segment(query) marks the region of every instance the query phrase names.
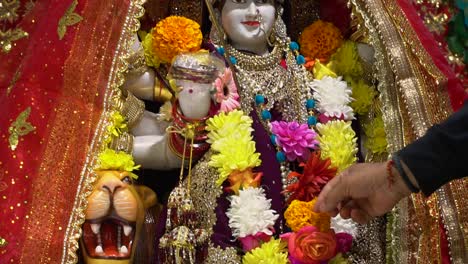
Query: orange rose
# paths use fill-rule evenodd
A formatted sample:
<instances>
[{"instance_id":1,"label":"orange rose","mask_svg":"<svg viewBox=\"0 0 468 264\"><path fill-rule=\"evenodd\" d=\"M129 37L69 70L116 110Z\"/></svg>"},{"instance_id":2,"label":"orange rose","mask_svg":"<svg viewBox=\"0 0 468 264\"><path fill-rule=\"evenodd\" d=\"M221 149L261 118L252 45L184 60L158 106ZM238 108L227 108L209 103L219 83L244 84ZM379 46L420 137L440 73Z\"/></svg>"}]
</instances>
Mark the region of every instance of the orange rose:
<instances>
[{"instance_id":1,"label":"orange rose","mask_svg":"<svg viewBox=\"0 0 468 264\"><path fill-rule=\"evenodd\" d=\"M315 264L318 264L322 261L330 260L337 254L337 245L333 229L328 232L320 232L315 226L307 226L294 233L289 233L281 235L281 238L288 240L288 247L290 256L299 262Z\"/></svg>"}]
</instances>

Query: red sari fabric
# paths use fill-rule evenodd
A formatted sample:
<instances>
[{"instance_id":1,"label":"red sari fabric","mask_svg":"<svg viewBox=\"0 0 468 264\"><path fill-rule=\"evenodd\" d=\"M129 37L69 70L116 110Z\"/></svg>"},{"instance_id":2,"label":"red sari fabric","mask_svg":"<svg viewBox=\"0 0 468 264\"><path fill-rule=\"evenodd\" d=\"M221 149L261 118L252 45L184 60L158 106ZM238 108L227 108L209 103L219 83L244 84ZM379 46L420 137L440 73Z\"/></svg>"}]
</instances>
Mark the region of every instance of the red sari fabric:
<instances>
[{"instance_id":1,"label":"red sari fabric","mask_svg":"<svg viewBox=\"0 0 468 264\"><path fill-rule=\"evenodd\" d=\"M72 0L51 0L37 1L30 11L26 13L26 5L30 0L21 1L17 20L4 24L11 29L21 29L27 32L30 36L14 41L10 53L0 52L0 215L0 237L4 243L0 248L0 263L60 263L65 253L66 233L82 179L83 167L90 149L89 145L92 139L103 108L104 94L108 86L112 63L130 1L79 0L74 10L69 11L84 18L77 23L65 23L66 31L63 38L59 39L58 28L61 20L72 5ZM12 150L9 141L12 129L8 130L19 114L29 108L31 112L27 120L36 130L20 137L16 150Z\"/></svg>"}]
</instances>

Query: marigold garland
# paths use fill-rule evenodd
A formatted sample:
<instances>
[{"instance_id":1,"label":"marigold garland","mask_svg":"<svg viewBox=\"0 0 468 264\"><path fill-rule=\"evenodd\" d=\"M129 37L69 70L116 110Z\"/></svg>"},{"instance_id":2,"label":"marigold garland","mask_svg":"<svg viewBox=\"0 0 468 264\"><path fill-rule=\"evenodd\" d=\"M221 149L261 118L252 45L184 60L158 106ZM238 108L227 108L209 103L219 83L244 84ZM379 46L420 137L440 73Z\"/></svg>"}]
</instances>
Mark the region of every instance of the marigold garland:
<instances>
[{"instance_id":1,"label":"marigold garland","mask_svg":"<svg viewBox=\"0 0 468 264\"><path fill-rule=\"evenodd\" d=\"M352 88L352 96L355 100L350 103L350 106L353 108L354 112L360 115L363 115L368 112L370 107L372 104L374 99L377 94L376 90L371 86L367 85L363 78L356 81L352 78L345 78Z\"/></svg>"},{"instance_id":2,"label":"marigold garland","mask_svg":"<svg viewBox=\"0 0 468 264\"><path fill-rule=\"evenodd\" d=\"M357 49L357 46L355 42L347 40L338 49L331 57L330 62L326 65L332 70L339 75L347 77L351 77L362 78L363 70Z\"/></svg>"},{"instance_id":3,"label":"marigold garland","mask_svg":"<svg viewBox=\"0 0 468 264\"><path fill-rule=\"evenodd\" d=\"M288 255L286 247L286 243L285 243L278 239L272 239L268 242L263 244L259 247L247 253L243 258L242 263L245 264L256 264L260 263L279 264L285 264L289 263L288 259Z\"/></svg>"},{"instance_id":4,"label":"marigold garland","mask_svg":"<svg viewBox=\"0 0 468 264\"><path fill-rule=\"evenodd\" d=\"M357 161L356 155L358 150L356 141L357 141L356 135L354 131L351 127L351 122L346 122L341 120L339 121L331 121L325 124L318 124L317 129L320 135L318 139L320 143L322 159L330 158L333 166L338 168L338 171L342 171Z\"/></svg>"},{"instance_id":5,"label":"marigold garland","mask_svg":"<svg viewBox=\"0 0 468 264\"><path fill-rule=\"evenodd\" d=\"M175 56L184 52L195 52L200 49L202 42L202 33L199 24L192 20L181 16L169 16L159 22L151 32L152 36L153 50L154 54L164 63L170 63Z\"/></svg>"},{"instance_id":6,"label":"marigold garland","mask_svg":"<svg viewBox=\"0 0 468 264\"><path fill-rule=\"evenodd\" d=\"M287 224L291 229L295 232L306 226L313 226L317 228L322 232L326 232L330 230L331 218L328 214L324 213L317 213L312 210L315 204L317 199L316 198L308 202L296 200L292 201L292 202L287 209L284 214Z\"/></svg>"},{"instance_id":7,"label":"marigold garland","mask_svg":"<svg viewBox=\"0 0 468 264\"><path fill-rule=\"evenodd\" d=\"M300 51L304 56L308 57L313 60L316 59L323 59L328 60L329 58L336 50L341 44L343 40L340 30L331 23L322 21L323 20L318 20L313 23L304 29L299 39L299 43L301 48Z\"/></svg>"}]
</instances>

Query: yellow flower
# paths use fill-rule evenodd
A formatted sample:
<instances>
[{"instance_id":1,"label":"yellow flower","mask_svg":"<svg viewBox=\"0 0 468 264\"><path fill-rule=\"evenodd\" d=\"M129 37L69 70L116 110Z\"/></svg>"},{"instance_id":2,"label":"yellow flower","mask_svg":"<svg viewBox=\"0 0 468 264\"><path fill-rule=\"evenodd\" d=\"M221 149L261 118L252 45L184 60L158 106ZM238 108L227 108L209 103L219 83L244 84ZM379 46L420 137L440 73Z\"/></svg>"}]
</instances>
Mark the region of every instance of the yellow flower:
<instances>
[{"instance_id":1,"label":"yellow flower","mask_svg":"<svg viewBox=\"0 0 468 264\"><path fill-rule=\"evenodd\" d=\"M151 32L152 36L153 51L162 63L170 63L176 55L186 52L195 52L200 49L202 41L202 33L199 24L194 21L184 17L178 16L169 16L159 22Z\"/></svg>"},{"instance_id":2,"label":"yellow flower","mask_svg":"<svg viewBox=\"0 0 468 264\"><path fill-rule=\"evenodd\" d=\"M116 137L120 136L122 133L127 131L128 129L127 125L125 122L125 118L118 112L112 112L110 120L111 124L107 127L107 131Z\"/></svg>"},{"instance_id":3,"label":"yellow flower","mask_svg":"<svg viewBox=\"0 0 468 264\"><path fill-rule=\"evenodd\" d=\"M245 264L259 264L263 263L267 264L285 264L289 263L288 259L288 255L285 243L278 239L272 239L268 242L264 243L260 246L247 253L243 258L242 263Z\"/></svg>"},{"instance_id":4,"label":"yellow flower","mask_svg":"<svg viewBox=\"0 0 468 264\"><path fill-rule=\"evenodd\" d=\"M387 145L386 134L383 121L382 116L377 116L368 124L364 125L364 131L367 137L367 139L363 145L374 154L384 154L387 150Z\"/></svg>"},{"instance_id":5,"label":"yellow flower","mask_svg":"<svg viewBox=\"0 0 468 264\"><path fill-rule=\"evenodd\" d=\"M355 113L362 115L368 112L371 105L374 99L377 94L376 90L371 86L367 85L363 79L359 79L359 81L356 81L352 78L345 78L352 88L352 96L355 100L351 102L350 106L352 107Z\"/></svg>"},{"instance_id":6,"label":"yellow flower","mask_svg":"<svg viewBox=\"0 0 468 264\"><path fill-rule=\"evenodd\" d=\"M244 115L243 111L235 110L228 113L223 112L207 120L207 126L206 130L209 131L208 138L207 142L213 144L215 141L223 139L233 134L242 133L246 133L250 134L252 130L251 126L253 121L249 116Z\"/></svg>"},{"instance_id":7,"label":"yellow flower","mask_svg":"<svg viewBox=\"0 0 468 264\"><path fill-rule=\"evenodd\" d=\"M114 150L106 148L104 151L99 154L98 159L98 166L95 170L112 170L132 172L133 170L138 169L141 165L135 165L134 161L132 156L124 152L117 152ZM132 177L137 178L138 176L132 173Z\"/></svg>"},{"instance_id":8,"label":"yellow flower","mask_svg":"<svg viewBox=\"0 0 468 264\"><path fill-rule=\"evenodd\" d=\"M341 47L331 57L330 63L327 66L331 68L335 72L339 75L344 76L360 77L363 73L362 65L359 59L359 55L357 51L357 47L355 42L351 41L345 41Z\"/></svg>"},{"instance_id":9,"label":"yellow flower","mask_svg":"<svg viewBox=\"0 0 468 264\"><path fill-rule=\"evenodd\" d=\"M249 168L253 168L259 166L261 162L259 153L256 153L255 142L252 141L250 137L246 138L239 134L235 134L222 140L218 141L220 143L216 146L216 150L220 153L212 155L209 165L217 168L220 175L216 183L219 187L224 182L233 171L239 171L241 172Z\"/></svg>"},{"instance_id":10,"label":"yellow flower","mask_svg":"<svg viewBox=\"0 0 468 264\"><path fill-rule=\"evenodd\" d=\"M327 263L330 264L348 264L351 263L347 260L349 259L344 258L342 254L340 253L337 255Z\"/></svg>"},{"instance_id":11,"label":"yellow flower","mask_svg":"<svg viewBox=\"0 0 468 264\"><path fill-rule=\"evenodd\" d=\"M317 213L313 211L313 208L317 199L316 198L308 202L293 200L285 212L284 215L288 226L295 232L299 231L302 227L307 226L313 226L317 228L322 232L326 232L330 230L331 218L328 214L324 213Z\"/></svg>"},{"instance_id":12,"label":"yellow flower","mask_svg":"<svg viewBox=\"0 0 468 264\"><path fill-rule=\"evenodd\" d=\"M338 171L342 171L351 165L356 162L357 144L356 134L351 127L351 122L340 121L331 121L325 124L318 124L316 128L320 134L318 138L320 144L322 159L330 158L333 167L337 167Z\"/></svg>"},{"instance_id":13,"label":"yellow flower","mask_svg":"<svg viewBox=\"0 0 468 264\"><path fill-rule=\"evenodd\" d=\"M305 28L300 37L299 36L300 51L304 56L313 59L323 59L327 60L336 50L341 44L343 40L340 30L331 23L322 21L323 20L317 20L312 24Z\"/></svg>"},{"instance_id":14,"label":"yellow flower","mask_svg":"<svg viewBox=\"0 0 468 264\"><path fill-rule=\"evenodd\" d=\"M143 38L142 44L144 51L145 61L148 66L152 67L159 68L160 62L159 58L156 55L153 48L153 30L151 30L150 33L143 33L142 40Z\"/></svg>"},{"instance_id":15,"label":"yellow flower","mask_svg":"<svg viewBox=\"0 0 468 264\"><path fill-rule=\"evenodd\" d=\"M335 72L334 72L329 68L325 65L321 63L317 58L316 60L313 69L313 74L315 79L321 80L323 77L328 76L333 78L337 78L337 76Z\"/></svg>"}]
</instances>

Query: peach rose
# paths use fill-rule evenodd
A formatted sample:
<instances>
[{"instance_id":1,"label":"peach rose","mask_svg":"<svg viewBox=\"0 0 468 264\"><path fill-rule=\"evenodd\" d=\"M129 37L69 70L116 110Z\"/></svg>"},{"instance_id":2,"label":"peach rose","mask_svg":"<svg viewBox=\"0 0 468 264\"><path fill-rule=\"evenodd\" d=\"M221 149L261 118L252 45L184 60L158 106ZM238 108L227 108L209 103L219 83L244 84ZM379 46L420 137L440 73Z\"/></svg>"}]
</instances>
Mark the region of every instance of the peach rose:
<instances>
[{"instance_id":1,"label":"peach rose","mask_svg":"<svg viewBox=\"0 0 468 264\"><path fill-rule=\"evenodd\" d=\"M337 245L335 235L333 231L325 232L320 232L315 226L305 226L295 233L288 233L281 235L281 239L288 239L288 244L289 254L296 260L304 263L319 264L320 262L332 259L337 254Z\"/></svg>"}]
</instances>

